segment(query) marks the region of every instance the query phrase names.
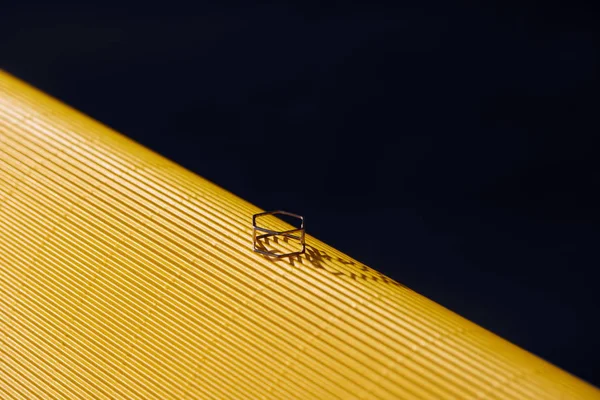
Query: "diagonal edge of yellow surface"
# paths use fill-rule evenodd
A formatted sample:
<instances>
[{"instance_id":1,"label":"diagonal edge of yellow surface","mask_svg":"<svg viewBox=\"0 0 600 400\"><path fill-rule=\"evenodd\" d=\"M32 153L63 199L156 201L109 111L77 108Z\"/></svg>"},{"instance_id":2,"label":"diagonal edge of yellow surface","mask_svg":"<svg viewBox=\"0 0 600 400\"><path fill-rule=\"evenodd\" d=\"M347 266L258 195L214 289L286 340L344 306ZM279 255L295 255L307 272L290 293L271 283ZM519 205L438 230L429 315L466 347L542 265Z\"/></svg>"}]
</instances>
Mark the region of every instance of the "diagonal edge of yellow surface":
<instances>
[{"instance_id":1,"label":"diagonal edge of yellow surface","mask_svg":"<svg viewBox=\"0 0 600 400\"><path fill-rule=\"evenodd\" d=\"M600 398L598 389L502 339L307 235L308 254L288 260L273 261L251 252L252 214L263 211L7 74L0 72L0 399L158 399L431 398L514 398Z\"/></svg>"}]
</instances>

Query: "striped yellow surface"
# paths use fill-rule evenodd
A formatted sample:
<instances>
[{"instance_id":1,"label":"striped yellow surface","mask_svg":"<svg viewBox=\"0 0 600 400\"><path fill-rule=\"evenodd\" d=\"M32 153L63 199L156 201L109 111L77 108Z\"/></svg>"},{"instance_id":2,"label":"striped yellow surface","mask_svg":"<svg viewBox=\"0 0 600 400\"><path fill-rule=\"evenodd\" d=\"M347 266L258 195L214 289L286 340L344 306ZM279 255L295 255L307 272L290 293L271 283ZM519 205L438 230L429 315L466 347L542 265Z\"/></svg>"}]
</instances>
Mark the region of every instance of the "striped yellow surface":
<instances>
[{"instance_id":1,"label":"striped yellow surface","mask_svg":"<svg viewBox=\"0 0 600 400\"><path fill-rule=\"evenodd\" d=\"M313 238L307 235L308 253L298 258L272 261L251 251L251 216L260 209L4 73L0 76L0 399L256 399L411 398L444 399L600 398L599 390L485 330ZM283 223L274 219L266 222L281 229Z\"/></svg>"}]
</instances>

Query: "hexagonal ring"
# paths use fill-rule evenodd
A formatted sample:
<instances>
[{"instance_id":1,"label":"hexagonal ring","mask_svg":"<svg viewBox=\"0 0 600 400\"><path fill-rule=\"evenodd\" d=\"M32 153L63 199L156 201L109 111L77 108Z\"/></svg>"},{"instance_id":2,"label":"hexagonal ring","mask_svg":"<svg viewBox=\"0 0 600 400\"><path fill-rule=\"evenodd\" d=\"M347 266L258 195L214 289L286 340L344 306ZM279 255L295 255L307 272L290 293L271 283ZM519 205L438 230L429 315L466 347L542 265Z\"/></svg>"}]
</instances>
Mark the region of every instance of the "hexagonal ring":
<instances>
[{"instance_id":1,"label":"hexagonal ring","mask_svg":"<svg viewBox=\"0 0 600 400\"><path fill-rule=\"evenodd\" d=\"M279 210L274 211L264 212L255 214L254 214L252 219L253 225L253 251L269 257L280 258L303 254L306 248L305 241L304 217L290 212ZM257 244L260 239L268 238L274 236L280 236L293 239L299 241L302 246L301 250L294 252L284 253L280 254L257 247ZM262 227L257 225L257 218L269 215L286 215L301 220L301 227L284 231L276 231Z\"/></svg>"}]
</instances>

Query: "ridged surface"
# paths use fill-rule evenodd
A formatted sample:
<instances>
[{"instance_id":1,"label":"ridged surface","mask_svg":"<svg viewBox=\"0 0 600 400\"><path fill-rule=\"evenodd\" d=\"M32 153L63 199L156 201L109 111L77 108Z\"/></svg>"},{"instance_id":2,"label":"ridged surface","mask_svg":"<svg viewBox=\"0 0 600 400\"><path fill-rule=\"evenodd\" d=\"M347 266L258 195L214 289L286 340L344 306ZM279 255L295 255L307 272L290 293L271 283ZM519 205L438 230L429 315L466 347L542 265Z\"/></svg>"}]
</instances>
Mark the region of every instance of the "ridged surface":
<instances>
[{"instance_id":1,"label":"ridged surface","mask_svg":"<svg viewBox=\"0 0 600 400\"><path fill-rule=\"evenodd\" d=\"M421 398L551 399L600 398L599 390L485 330L326 245L307 235L308 253L292 260L272 261L251 251L251 216L261 210L4 73L0 76L0 399L183 399L278 398L282 399ZM281 228L287 225L273 219L267 222Z\"/></svg>"}]
</instances>

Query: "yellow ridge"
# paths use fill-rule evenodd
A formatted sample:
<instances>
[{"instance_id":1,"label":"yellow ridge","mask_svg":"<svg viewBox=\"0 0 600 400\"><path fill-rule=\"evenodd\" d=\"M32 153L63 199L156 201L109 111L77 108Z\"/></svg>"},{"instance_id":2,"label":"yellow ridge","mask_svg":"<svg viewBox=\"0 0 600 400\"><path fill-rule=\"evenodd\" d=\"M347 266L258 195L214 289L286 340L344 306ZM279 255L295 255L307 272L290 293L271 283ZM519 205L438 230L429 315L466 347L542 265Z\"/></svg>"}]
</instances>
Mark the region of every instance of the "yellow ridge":
<instances>
[{"instance_id":1,"label":"yellow ridge","mask_svg":"<svg viewBox=\"0 0 600 400\"><path fill-rule=\"evenodd\" d=\"M252 215L263 210L256 207L12 77L0 71L0 399L295 399L411 398L448 399L600 398L599 390L519 348L308 235L306 255L273 261L252 251ZM275 229L290 229L288 224L269 216L264 221ZM294 244L280 241L265 243L282 251L291 250Z\"/></svg>"}]
</instances>

